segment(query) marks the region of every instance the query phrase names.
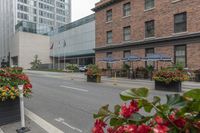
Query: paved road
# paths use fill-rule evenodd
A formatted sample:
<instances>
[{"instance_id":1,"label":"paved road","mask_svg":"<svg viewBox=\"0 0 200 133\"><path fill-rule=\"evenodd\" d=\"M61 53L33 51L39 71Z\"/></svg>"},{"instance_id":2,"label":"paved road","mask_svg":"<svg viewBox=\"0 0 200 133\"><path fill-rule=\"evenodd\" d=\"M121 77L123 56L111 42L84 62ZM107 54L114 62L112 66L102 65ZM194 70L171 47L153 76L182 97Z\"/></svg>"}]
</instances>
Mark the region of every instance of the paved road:
<instances>
[{"instance_id":1,"label":"paved road","mask_svg":"<svg viewBox=\"0 0 200 133\"><path fill-rule=\"evenodd\" d=\"M111 81L108 80L107 82L99 84L92 83L88 83L84 80L78 80L76 79L72 80L64 74L49 73L45 73L41 72L42 73L29 73L33 86L33 97L29 100L28 98L25 103L26 108L33 112L45 120L66 133L77 133L81 132L86 133L90 133L91 128L93 123L93 113L96 113L99 107L108 103L113 107L113 105L121 103L121 101L119 98L119 93L123 90L127 89L129 86L113 86ZM133 85L133 87L144 86L153 86L148 83L138 82ZM153 95L159 95L164 97L165 93L161 92L153 91Z\"/></svg>"}]
</instances>

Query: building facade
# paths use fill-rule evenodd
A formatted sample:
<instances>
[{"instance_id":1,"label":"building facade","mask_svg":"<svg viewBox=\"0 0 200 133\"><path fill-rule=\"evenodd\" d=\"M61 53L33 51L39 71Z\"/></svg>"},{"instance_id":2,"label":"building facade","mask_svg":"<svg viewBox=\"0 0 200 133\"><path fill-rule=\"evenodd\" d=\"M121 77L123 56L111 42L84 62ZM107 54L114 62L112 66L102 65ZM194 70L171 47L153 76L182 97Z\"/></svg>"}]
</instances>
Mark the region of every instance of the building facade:
<instances>
[{"instance_id":1,"label":"building facade","mask_svg":"<svg viewBox=\"0 0 200 133\"><path fill-rule=\"evenodd\" d=\"M131 0L102 0L98 2L93 10L96 12L96 49L95 47L96 55L96 62L101 68L106 68L106 64L98 62L99 59L110 56L120 59L126 56L131 55L136 55L144 58L147 54L154 53L161 53L169 56L173 58L173 62L176 63L182 64L183 66L193 70L200 69L200 16L199 18L200 10L200 1L198 0ZM137 67L144 67L148 63L142 62L133 63ZM119 69L122 67L123 62L118 62L113 65L114 68ZM160 66L166 66L166 63L159 63ZM167 63L168 66L172 63Z\"/></svg>"},{"instance_id":2,"label":"building facade","mask_svg":"<svg viewBox=\"0 0 200 133\"><path fill-rule=\"evenodd\" d=\"M43 24L48 25L52 27L59 27L63 25L71 22L71 0L16 0L16 15L16 23L20 22L21 21L26 21L35 23L39 24Z\"/></svg>"},{"instance_id":3,"label":"building facade","mask_svg":"<svg viewBox=\"0 0 200 133\"><path fill-rule=\"evenodd\" d=\"M25 22L21 21L16 27L16 32L13 38L12 37L12 41L10 49L10 65L13 66L17 66L22 67L25 69L29 69L31 68L31 64L30 63L34 60L36 55L37 55L42 64L47 66L48 69L49 64L51 64L49 53L50 53L50 48L49 50L50 44L50 38L48 35L48 26L45 28L44 28L38 32L37 29L37 24L30 22Z\"/></svg>"},{"instance_id":4,"label":"building facade","mask_svg":"<svg viewBox=\"0 0 200 133\"><path fill-rule=\"evenodd\" d=\"M94 52L95 44L95 15L93 14L88 16L58 28L53 34L50 38L51 48L50 55L52 59L53 67L56 68L63 69L66 63L68 63L82 65L94 64L95 62L95 50Z\"/></svg>"},{"instance_id":5,"label":"building facade","mask_svg":"<svg viewBox=\"0 0 200 133\"><path fill-rule=\"evenodd\" d=\"M55 29L61 26L71 22L71 0L0 0L0 16L1 14L0 21L0 62L4 61L9 62L10 60L10 52L12 39L14 38L15 32L15 25L22 21L34 23L32 25L37 27L36 31L40 34L40 32L44 32L42 30L47 26L49 27L49 31L53 29L54 28Z\"/></svg>"}]
</instances>

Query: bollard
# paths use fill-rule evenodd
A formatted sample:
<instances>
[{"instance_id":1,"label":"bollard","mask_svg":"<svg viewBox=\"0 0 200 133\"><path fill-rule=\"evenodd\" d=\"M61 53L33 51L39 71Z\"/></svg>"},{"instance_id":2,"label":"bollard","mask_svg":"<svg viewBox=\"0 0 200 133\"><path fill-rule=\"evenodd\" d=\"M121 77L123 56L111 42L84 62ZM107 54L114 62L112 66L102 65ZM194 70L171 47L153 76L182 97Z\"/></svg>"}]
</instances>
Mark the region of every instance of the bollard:
<instances>
[{"instance_id":1,"label":"bollard","mask_svg":"<svg viewBox=\"0 0 200 133\"><path fill-rule=\"evenodd\" d=\"M16 130L17 132L18 133L24 133L30 131L30 129L25 126L25 120L24 105L23 90L23 85L19 85L18 88L19 88L20 100L20 106L21 120L21 128Z\"/></svg>"}]
</instances>

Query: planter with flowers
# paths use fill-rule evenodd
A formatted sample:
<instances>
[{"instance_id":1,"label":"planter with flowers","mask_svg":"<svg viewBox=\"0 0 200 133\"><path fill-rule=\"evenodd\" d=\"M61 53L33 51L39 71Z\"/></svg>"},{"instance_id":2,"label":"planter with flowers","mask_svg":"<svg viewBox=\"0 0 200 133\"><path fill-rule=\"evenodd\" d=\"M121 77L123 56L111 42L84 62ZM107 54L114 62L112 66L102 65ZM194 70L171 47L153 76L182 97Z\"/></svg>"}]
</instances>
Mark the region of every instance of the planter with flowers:
<instances>
[{"instance_id":1,"label":"planter with flowers","mask_svg":"<svg viewBox=\"0 0 200 133\"><path fill-rule=\"evenodd\" d=\"M97 65L88 65L88 68L86 73L87 77L87 82L93 82L100 83L101 81L101 71L98 67Z\"/></svg>"},{"instance_id":2,"label":"planter with flowers","mask_svg":"<svg viewBox=\"0 0 200 133\"><path fill-rule=\"evenodd\" d=\"M18 85L24 85L23 92L23 93L25 97L29 97L31 94L31 90L32 86L27 76L27 75L24 74L22 68L3 68L5 69L0 69L0 126L6 124L18 121L20 120L20 111L19 94L19 90Z\"/></svg>"},{"instance_id":3,"label":"planter with flowers","mask_svg":"<svg viewBox=\"0 0 200 133\"><path fill-rule=\"evenodd\" d=\"M198 70L197 70L193 73L195 73L195 80L196 82L200 82L200 69Z\"/></svg>"},{"instance_id":4,"label":"planter with flowers","mask_svg":"<svg viewBox=\"0 0 200 133\"><path fill-rule=\"evenodd\" d=\"M155 72L153 78L155 81L155 89L157 90L170 91L177 92L181 92L182 90L182 81L188 80L189 78L188 74L185 72L181 70L175 69L162 69L162 70Z\"/></svg>"},{"instance_id":5,"label":"planter with flowers","mask_svg":"<svg viewBox=\"0 0 200 133\"><path fill-rule=\"evenodd\" d=\"M92 133L199 133L200 131L200 89L195 89L187 92L182 95L178 94L168 95L166 97L166 103L161 102L161 98L155 95L151 101L148 100L148 89L144 88L137 89L132 89L124 91L119 95L123 101L127 101L129 102L122 105L114 105L114 111L109 110L109 105L104 106L100 108L97 114L94 114L94 117L96 120L92 129Z\"/></svg>"}]
</instances>

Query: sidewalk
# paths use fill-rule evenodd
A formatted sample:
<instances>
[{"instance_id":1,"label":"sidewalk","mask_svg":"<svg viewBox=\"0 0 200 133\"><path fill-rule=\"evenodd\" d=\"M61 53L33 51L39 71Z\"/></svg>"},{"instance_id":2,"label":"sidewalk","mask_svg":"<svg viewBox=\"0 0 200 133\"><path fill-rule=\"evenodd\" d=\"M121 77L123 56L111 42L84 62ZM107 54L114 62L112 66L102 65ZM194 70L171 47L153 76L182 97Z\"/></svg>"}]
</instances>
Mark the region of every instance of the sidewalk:
<instances>
[{"instance_id":1,"label":"sidewalk","mask_svg":"<svg viewBox=\"0 0 200 133\"><path fill-rule=\"evenodd\" d=\"M30 131L26 133L48 133L39 126L28 118L26 116L26 125L30 130ZM14 123L9 124L1 126L0 127L0 133L16 133L16 129L20 128L20 122L16 122Z\"/></svg>"},{"instance_id":2,"label":"sidewalk","mask_svg":"<svg viewBox=\"0 0 200 133\"><path fill-rule=\"evenodd\" d=\"M150 89L154 89L154 81L139 79L133 79L121 78L117 77L115 80L115 78L111 78L104 76L102 76L102 83L108 85L115 85L119 87L131 88L136 87L146 87ZM29 74L41 74L43 76L51 77L53 78L70 79L77 81L86 81L86 77L84 73L64 73L54 72L36 71L26 71L28 75ZM183 89L184 90L186 90L196 88L200 88L200 83L196 82L186 81L182 83Z\"/></svg>"}]
</instances>

